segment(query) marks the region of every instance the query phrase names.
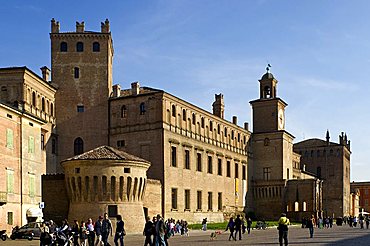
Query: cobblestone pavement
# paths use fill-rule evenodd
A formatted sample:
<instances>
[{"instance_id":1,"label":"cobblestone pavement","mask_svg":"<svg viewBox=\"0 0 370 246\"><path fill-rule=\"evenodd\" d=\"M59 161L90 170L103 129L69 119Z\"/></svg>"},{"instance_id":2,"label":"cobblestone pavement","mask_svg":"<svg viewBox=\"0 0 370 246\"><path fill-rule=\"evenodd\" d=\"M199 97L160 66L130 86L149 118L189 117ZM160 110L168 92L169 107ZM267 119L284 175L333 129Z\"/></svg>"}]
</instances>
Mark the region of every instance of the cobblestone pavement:
<instances>
[{"instance_id":1,"label":"cobblestone pavement","mask_svg":"<svg viewBox=\"0 0 370 246\"><path fill-rule=\"evenodd\" d=\"M289 232L289 245L310 245L314 246L319 245L338 245L349 246L354 245L359 246L366 245L370 245L370 229L350 228L346 226L339 227L335 226L330 229L315 229L314 238L309 238L309 234L308 229L304 229L297 227L290 227ZM249 236L244 233L242 241L228 241L229 232L225 232L212 241L210 239L210 235L211 231L204 232L202 231L191 231L189 237L182 237L177 235L169 239L169 245L179 246L210 245L278 245L278 238L276 228L270 228L266 230L253 230ZM139 246L143 245L144 237L136 234L137 235L127 235L125 238L125 246ZM17 240L13 241L9 239L4 242L0 240L0 246L5 245L39 245L38 241ZM112 240L111 245L115 245Z\"/></svg>"}]
</instances>

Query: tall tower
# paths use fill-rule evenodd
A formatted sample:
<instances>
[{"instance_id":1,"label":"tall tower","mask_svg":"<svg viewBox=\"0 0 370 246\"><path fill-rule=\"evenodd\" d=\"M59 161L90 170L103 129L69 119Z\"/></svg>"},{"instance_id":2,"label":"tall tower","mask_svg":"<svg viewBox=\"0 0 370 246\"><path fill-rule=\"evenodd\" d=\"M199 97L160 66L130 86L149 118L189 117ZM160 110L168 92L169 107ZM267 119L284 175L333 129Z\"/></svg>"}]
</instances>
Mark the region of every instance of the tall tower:
<instances>
[{"instance_id":1,"label":"tall tower","mask_svg":"<svg viewBox=\"0 0 370 246\"><path fill-rule=\"evenodd\" d=\"M294 136L285 131L285 108L287 105L283 100L277 97L277 84L278 82L271 73L267 69L267 73L265 73L259 81L260 85L260 98L250 102L253 110L253 131L252 144L254 160L253 161L254 165L252 175L253 175L252 180L261 180L265 181L274 180L286 180L291 179L293 175L292 164L292 148Z\"/></svg>"},{"instance_id":2,"label":"tall tower","mask_svg":"<svg viewBox=\"0 0 370 246\"><path fill-rule=\"evenodd\" d=\"M60 32L60 27L59 23L52 19L50 36L51 42L51 62L52 82L58 89L55 96L58 142L58 151L59 161L99 146L108 144L108 99L111 92L112 82L113 44L108 20L101 24L101 32L85 31L85 27L84 22L76 22L76 32Z\"/></svg>"}]
</instances>

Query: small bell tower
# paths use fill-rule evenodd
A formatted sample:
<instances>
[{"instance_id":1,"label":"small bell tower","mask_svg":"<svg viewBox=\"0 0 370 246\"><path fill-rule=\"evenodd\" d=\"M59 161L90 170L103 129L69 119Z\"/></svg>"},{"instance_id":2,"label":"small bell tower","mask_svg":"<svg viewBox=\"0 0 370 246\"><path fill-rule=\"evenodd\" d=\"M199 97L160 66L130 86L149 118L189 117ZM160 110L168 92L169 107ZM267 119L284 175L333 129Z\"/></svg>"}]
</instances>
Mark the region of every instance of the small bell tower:
<instances>
[{"instance_id":1,"label":"small bell tower","mask_svg":"<svg viewBox=\"0 0 370 246\"><path fill-rule=\"evenodd\" d=\"M260 83L260 99L269 99L276 98L277 96L277 91L276 89L278 81L276 80L272 74L272 73L269 72L271 66L269 63L268 66L266 68L266 72L259 81Z\"/></svg>"}]
</instances>

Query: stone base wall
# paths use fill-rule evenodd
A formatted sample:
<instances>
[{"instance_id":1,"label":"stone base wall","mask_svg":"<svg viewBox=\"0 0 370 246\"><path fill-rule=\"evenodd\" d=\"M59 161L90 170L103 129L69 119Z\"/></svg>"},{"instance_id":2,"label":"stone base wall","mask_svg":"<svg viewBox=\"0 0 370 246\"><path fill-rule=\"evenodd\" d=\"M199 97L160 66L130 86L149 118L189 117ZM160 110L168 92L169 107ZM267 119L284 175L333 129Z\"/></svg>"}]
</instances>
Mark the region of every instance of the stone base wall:
<instances>
[{"instance_id":1,"label":"stone base wall","mask_svg":"<svg viewBox=\"0 0 370 246\"><path fill-rule=\"evenodd\" d=\"M75 220L82 221L87 221L90 217L94 221L98 220L99 215L102 215L106 212L108 212L108 205L117 205L118 214L121 215L125 224L125 229L127 233L142 233L145 223L144 212L143 208L142 203L135 202L122 203L118 203L98 202L100 203L92 202L91 203L85 202L79 203L71 203L70 205L68 219L71 223ZM116 217L110 217L113 227L113 231L115 231L116 221Z\"/></svg>"},{"instance_id":2,"label":"stone base wall","mask_svg":"<svg viewBox=\"0 0 370 246\"><path fill-rule=\"evenodd\" d=\"M150 216L151 218L157 215L158 214L162 214L162 186L160 180L148 179L146 188L144 196L143 206L146 211L147 209L147 213L146 216Z\"/></svg>"},{"instance_id":3,"label":"stone base wall","mask_svg":"<svg viewBox=\"0 0 370 246\"><path fill-rule=\"evenodd\" d=\"M55 175L49 174L51 175L42 175L42 200L45 204L45 208L43 210L45 220L49 220L51 219L59 225L61 224L62 220L68 217L69 202L65 185L64 174L53 174Z\"/></svg>"}]
</instances>

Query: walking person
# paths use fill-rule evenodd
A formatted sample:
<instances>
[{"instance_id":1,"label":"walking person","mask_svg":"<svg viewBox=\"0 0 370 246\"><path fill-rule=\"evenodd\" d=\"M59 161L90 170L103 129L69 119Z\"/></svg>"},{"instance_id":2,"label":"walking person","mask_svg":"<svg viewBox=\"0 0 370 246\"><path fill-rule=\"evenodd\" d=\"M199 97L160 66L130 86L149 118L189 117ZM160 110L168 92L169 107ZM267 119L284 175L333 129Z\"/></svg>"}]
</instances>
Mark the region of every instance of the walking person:
<instances>
[{"instance_id":1,"label":"walking person","mask_svg":"<svg viewBox=\"0 0 370 246\"><path fill-rule=\"evenodd\" d=\"M102 240L105 246L108 245L108 241L109 233L111 237L113 236L112 233L112 224L109 218L107 213L104 214L104 219L102 221L102 230L101 228L102 236Z\"/></svg>"},{"instance_id":2,"label":"walking person","mask_svg":"<svg viewBox=\"0 0 370 246\"><path fill-rule=\"evenodd\" d=\"M248 234L250 234L252 223L252 221L250 217L248 217L247 222L247 228Z\"/></svg>"},{"instance_id":3,"label":"walking person","mask_svg":"<svg viewBox=\"0 0 370 246\"><path fill-rule=\"evenodd\" d=\"M73 245L75 246L79 246L78 239L79 241L79 236L80 228L79 224L77 220L74 220L74 223L72 227L73 241Z\"/></svg>"},{"instance_id":4,"label":"walking person","mask_svg":"<svg viewBox=\"0 0 370 246\"><path fill-rule=\"evenodd\" d=\"M166 246L165 241L165 232L166 234L165 228L165 224L163 220L159 214L157 216L156 229L155 227L156 231L156 241L155 245L158 246Z\"/></svg>"},{"instance_id":5,"label":"walking person","mask_svg":"<svg viewBox=\"0 0 370 246\"><path fill-rule=\"evenodd\" d=\"M230 230L229 240L229 242L231 238L236 241L236 238L234 237L235 223L232 217L231 217L229 221L225 230L225 231Z\"/></svg>"},{"instance_id":6,"label":"walking person","mask_svg":"<svg viewBox=\"0 0 370 246\"><path fill-rule=\"evenodd\" d=\"M284 241L284 245L287 246L288 244L288 226L290 223L288 218L287 218L285 213L282 213L280 218L278 222L279 240L280 246L283 246L283 239Z\"/></svg>"},{"instance_id":7,"label":"walking person","mask_svg":"<svg viewBox=\"0 0 370 246\"><path fill-rule=\"evenodd\" d=\"M88 245L90 246L94 246L95 239L94 224L91 218L89 218L87 223L86 225L88 233L87 232L88 238Z\"/></svg>"},{"instance_id":8,"label":"walking person","mask_svg":"<svg viewBox=\"0 0 370 246\"><path fill-rule=\"evenodd\" d=\"M205 231L207 230L207 218L204 218L202 222L202 230Z\"/></svg>"},{"instance_id":9,"label":"walking person","mask_svg":"<svg viewBox=\"0 0 370 246\"><path fill-rule=\"evenodd\" d=\"M97 221L95 222L94 229L96 235L96 239L95 246L101 246L102 244L102 223L103 217L100 215Z\"/></svg>"},{"instance_id":10,"label":"walking person","mask_svg":"<svg viewBox=\"0 0 370 246\"><path fill-rule=\"evenodd\" d=\"M118 239L120 242L120 246L123 246L124 244L124 237L126 234L124 227L124 223L121 215L117 215L116 217L117 221L116 226L116 230L114 240L115 246L118 246Z\"/></svg>"},{"instance_id":11,"label":"walking person","mask_svg":"<svg viewBox=\"0 0 370 246\"><path fill-rule=\"evenodd\" d=\"M87 246L87 242L88 232L86 225L84 221L81 221L81 224L79 232L81 246Z\"/></svg>"},{"instance_id":12,"label":"walking person","mask_svg":"<svg viewBox=\"0 0 370 246\"><path fill-rule=\"evenodd\" d=\"M153 244L152 236L153 234L154 226L152 221L151 221L149 216L147 217L146 218L146 222L144 227L143 234L145 237L144 246L148 246L146 245L152 246Z\"/></svg>"},{"instance_id":13,"label":"walking person","mask_svg":"<svg viewBox=\"0 0 370 246\"><path fill-rule=\"evenodd\" d=\"M313 238L314 230L314 226L316 223L314 215L312 215L311 218L309 218L306 222L306 226L309 230L310 236L310 238Z\"/></svg>"},{"instance_id":14,"label":"walking person","mask_svg":"<svg viewBox=\"0 0 370 246\"><path fill-rule=\"evenodd\" d=\"M237 218L235 220L235 235L234 237L236 241L237 235L239 232L239 240L242 240L241 233L242 226L242 222L240 218L240 215L237 215Z\"/></svg>"}]
</instances>

